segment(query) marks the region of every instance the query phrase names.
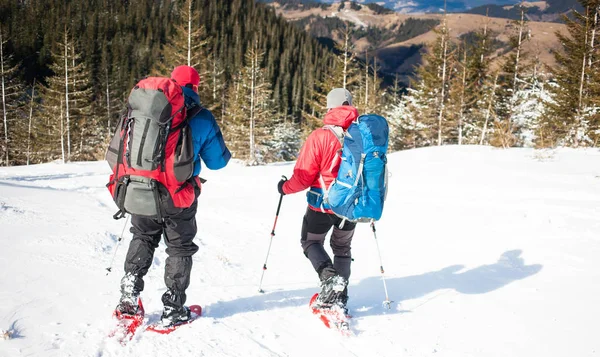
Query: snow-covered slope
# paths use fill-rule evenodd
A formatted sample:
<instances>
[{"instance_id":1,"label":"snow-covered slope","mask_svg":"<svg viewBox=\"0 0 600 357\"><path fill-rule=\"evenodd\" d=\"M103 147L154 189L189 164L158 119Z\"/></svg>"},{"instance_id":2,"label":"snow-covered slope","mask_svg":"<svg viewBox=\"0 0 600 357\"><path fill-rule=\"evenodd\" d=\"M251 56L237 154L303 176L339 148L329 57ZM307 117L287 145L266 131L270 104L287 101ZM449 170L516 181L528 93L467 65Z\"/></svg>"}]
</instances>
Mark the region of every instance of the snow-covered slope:
<instances>
[{"instance_id":1,"label":"snow-covered slope","mask_svg":"<svg viewBox=\"0 0 600 357\"><path fill-rule=\"evenodd\" d=\"M299 246L299 231L305 206L303 194L285 196L263 282L264 294L257 293L278 199L276 185L281 175L291 175L293 163L248 168L234 163L222 171L202 173L208 179L200 199L197 242L201 248L195 257L188 302L205 306L205 317L166 336L142 332L126 348L106 338L113 309L119 297L118 284L130 236L128 232L117 252L112 274L106 273L124 223L110 218L116 209L104 187L109 167L103 162L0 168L0 328L15 331L11 340L0 340L0 356L440 356L596 356L600 351L598 334L600 282L600 152L593 150L562 150L547 153L524 149L498 150L486 147L444 147L413 150L390 155L390 187L384 216L376 226L390 298L395 301L390 311L381 306L385 298L376 243L367 225L360 225L355 236L349 306L354 336L344 338L327 329L308 311L307 303L319 284ZM165 255L162 243L147 278L143 294L148 320L160 317Z\"/></svg>"}]
</instances>

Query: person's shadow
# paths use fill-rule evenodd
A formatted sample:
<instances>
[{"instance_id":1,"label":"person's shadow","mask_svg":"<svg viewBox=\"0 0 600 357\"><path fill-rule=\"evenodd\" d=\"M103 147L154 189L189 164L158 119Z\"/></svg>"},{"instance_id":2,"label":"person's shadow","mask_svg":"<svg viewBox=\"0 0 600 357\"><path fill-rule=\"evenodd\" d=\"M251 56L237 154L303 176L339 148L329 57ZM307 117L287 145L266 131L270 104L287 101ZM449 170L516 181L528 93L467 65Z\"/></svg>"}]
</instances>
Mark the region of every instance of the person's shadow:
<instances>
[{"instance_id":1,"label":"person's shadow","mask_svg":"<svg viewBox=\"0 0 600 357\"><path fill-rule=\"evenodd\" d=\"M461 272L465 268L461 265L453 265L440 270L419 275L386 279L389 298L397 303L407 300L421 297L441 289L453 289L464 294L484 294L500 288L514 281L523 279L539 272L542 268L541 264L525 265L521 256L522 250L513 250L503 253L496 263L482 266ZM206 307L208 316L220 318L253 311L272 310L282 308L307 305L309 299L318 290L316 287L296 290L283 290L271 292L250 297L215 303ZM389 313L401 313L406 311L394 306L389 310L381 307L385 296L381 277L370 277L350 286L350 297L349 306L354 317L359 317Z\"/></svg>"}]
</instances>

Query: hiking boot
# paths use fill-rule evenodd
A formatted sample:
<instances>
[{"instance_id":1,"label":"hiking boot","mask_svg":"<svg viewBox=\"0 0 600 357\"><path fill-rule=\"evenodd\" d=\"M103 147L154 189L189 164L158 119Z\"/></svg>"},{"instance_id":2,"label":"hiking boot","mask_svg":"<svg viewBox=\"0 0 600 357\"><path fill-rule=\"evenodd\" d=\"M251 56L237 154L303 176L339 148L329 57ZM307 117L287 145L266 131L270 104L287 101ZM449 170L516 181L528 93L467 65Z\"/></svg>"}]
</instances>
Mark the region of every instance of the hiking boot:
<instances>
[{"instance_id":1,"label":"hiking boot","mask_svg":"<svg viewBox=\"0 0 600 357\"><path fill-rule=\"evenodd\" d=\"M119 303L115 309L119 314L126 315L135 315L138 311L139 307L138 303L139 295L137 294L122 294Z\"/></svg>"},{"instance_id":2,"label":"hiking boot","mask_svg":"<svg viewBox=\"0 0 600 357\"><path fill-rule=\"evenodd\" d=\"M135 315L139 309L138 302L140 292L139 288L141 279L135 275L128 273L121 279L121 297L117 306L115 310L121 314L130 315Z\"/></svg>"},{"instance_id":3,"label":"hiking boot","mask_svg":"<svg viewBox=\"0 0 600 357\"><path fill-rule=\"evenodd\" d=\"M342 276L338 275L334 275L322 281L321 285L322 289L317 298L315 305L321 308L330 308L336 305L345 308L345 304L347 301L347 288L348 282Z\"/></svg>"},{"instance_id":4,"label":"hiking boot","mask_svg":"<svg viewBox=\"0 0 600 357\"><path fill-rule=\"evenodd\" d=\"M180 324L189 321L191 318L191 312L189 308L185 306L178 308L173 307L169 306L164 306L163 314L162 315L161 320L163 327L168 327Z\"/></svg>"},{"instance_id":5,"label":"hiking boot","mask_svg":"<svg viewBox=\"0 0 600 357\"><path fill-rule=\"evenodd\" d=\"M186 295L184 291L177 291L169 289L162 295L162 300L164 307L162 317L161 317L163 326L167 327L179 324L186 321L190 320L191 316L190 309L184 305L186 299Z\"/></svg>"}]
</instances>

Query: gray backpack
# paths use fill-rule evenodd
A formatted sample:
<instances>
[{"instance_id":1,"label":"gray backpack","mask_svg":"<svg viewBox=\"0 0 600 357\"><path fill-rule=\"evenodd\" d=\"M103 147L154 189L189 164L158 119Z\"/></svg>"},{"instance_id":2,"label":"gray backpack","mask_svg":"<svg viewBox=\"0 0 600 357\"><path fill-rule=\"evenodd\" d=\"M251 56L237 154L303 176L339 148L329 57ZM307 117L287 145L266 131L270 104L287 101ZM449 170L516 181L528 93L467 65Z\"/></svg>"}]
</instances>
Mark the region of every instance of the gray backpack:
<instances>
[{"instance_id":1,"label":"gray backpack","mask_svg":"<svg viewBox=\"0 0 600 357\"><path fill-rule=\"evenodd\" d=\"M196 178L192 177L195 158L193 148L191 129L188 124L188 119L198 113L202 108L198 106L190 109L186 108L183 92L180 86L172 79L156 77L149 77L138 82L129 95L127 115L122 117L106 153L106 159L113 172L107 186L119 210L114 216L115 220L121 218L127 213L159 219L178 213L192 204L196 196L196 188L200 186Z\"/></svg>"}]
</instances>

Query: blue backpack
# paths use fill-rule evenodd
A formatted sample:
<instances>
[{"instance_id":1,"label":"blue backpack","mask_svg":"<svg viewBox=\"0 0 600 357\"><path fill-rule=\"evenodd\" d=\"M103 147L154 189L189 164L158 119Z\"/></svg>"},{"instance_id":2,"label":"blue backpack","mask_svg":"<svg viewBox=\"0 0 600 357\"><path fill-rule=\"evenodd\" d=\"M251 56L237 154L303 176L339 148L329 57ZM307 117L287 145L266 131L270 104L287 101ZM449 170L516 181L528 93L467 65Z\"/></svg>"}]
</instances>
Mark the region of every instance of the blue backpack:
<instances>
[{"instance_id":1,"label":"blue backpack","mask_svg":"<svg viewBox=\"0 0 600 357\"><path fill-rule=\"evenodd\" d=\"M331 185L324 199L326 205L337 215L350 221L357 222L366 222L380 219L387 192L387 159L386 154L388 146L389 127L385 118L375 114L360 115L356 122L351 124L343 136L342 151L342 159L337 177Z\"/></svg>"}]
</instances>

